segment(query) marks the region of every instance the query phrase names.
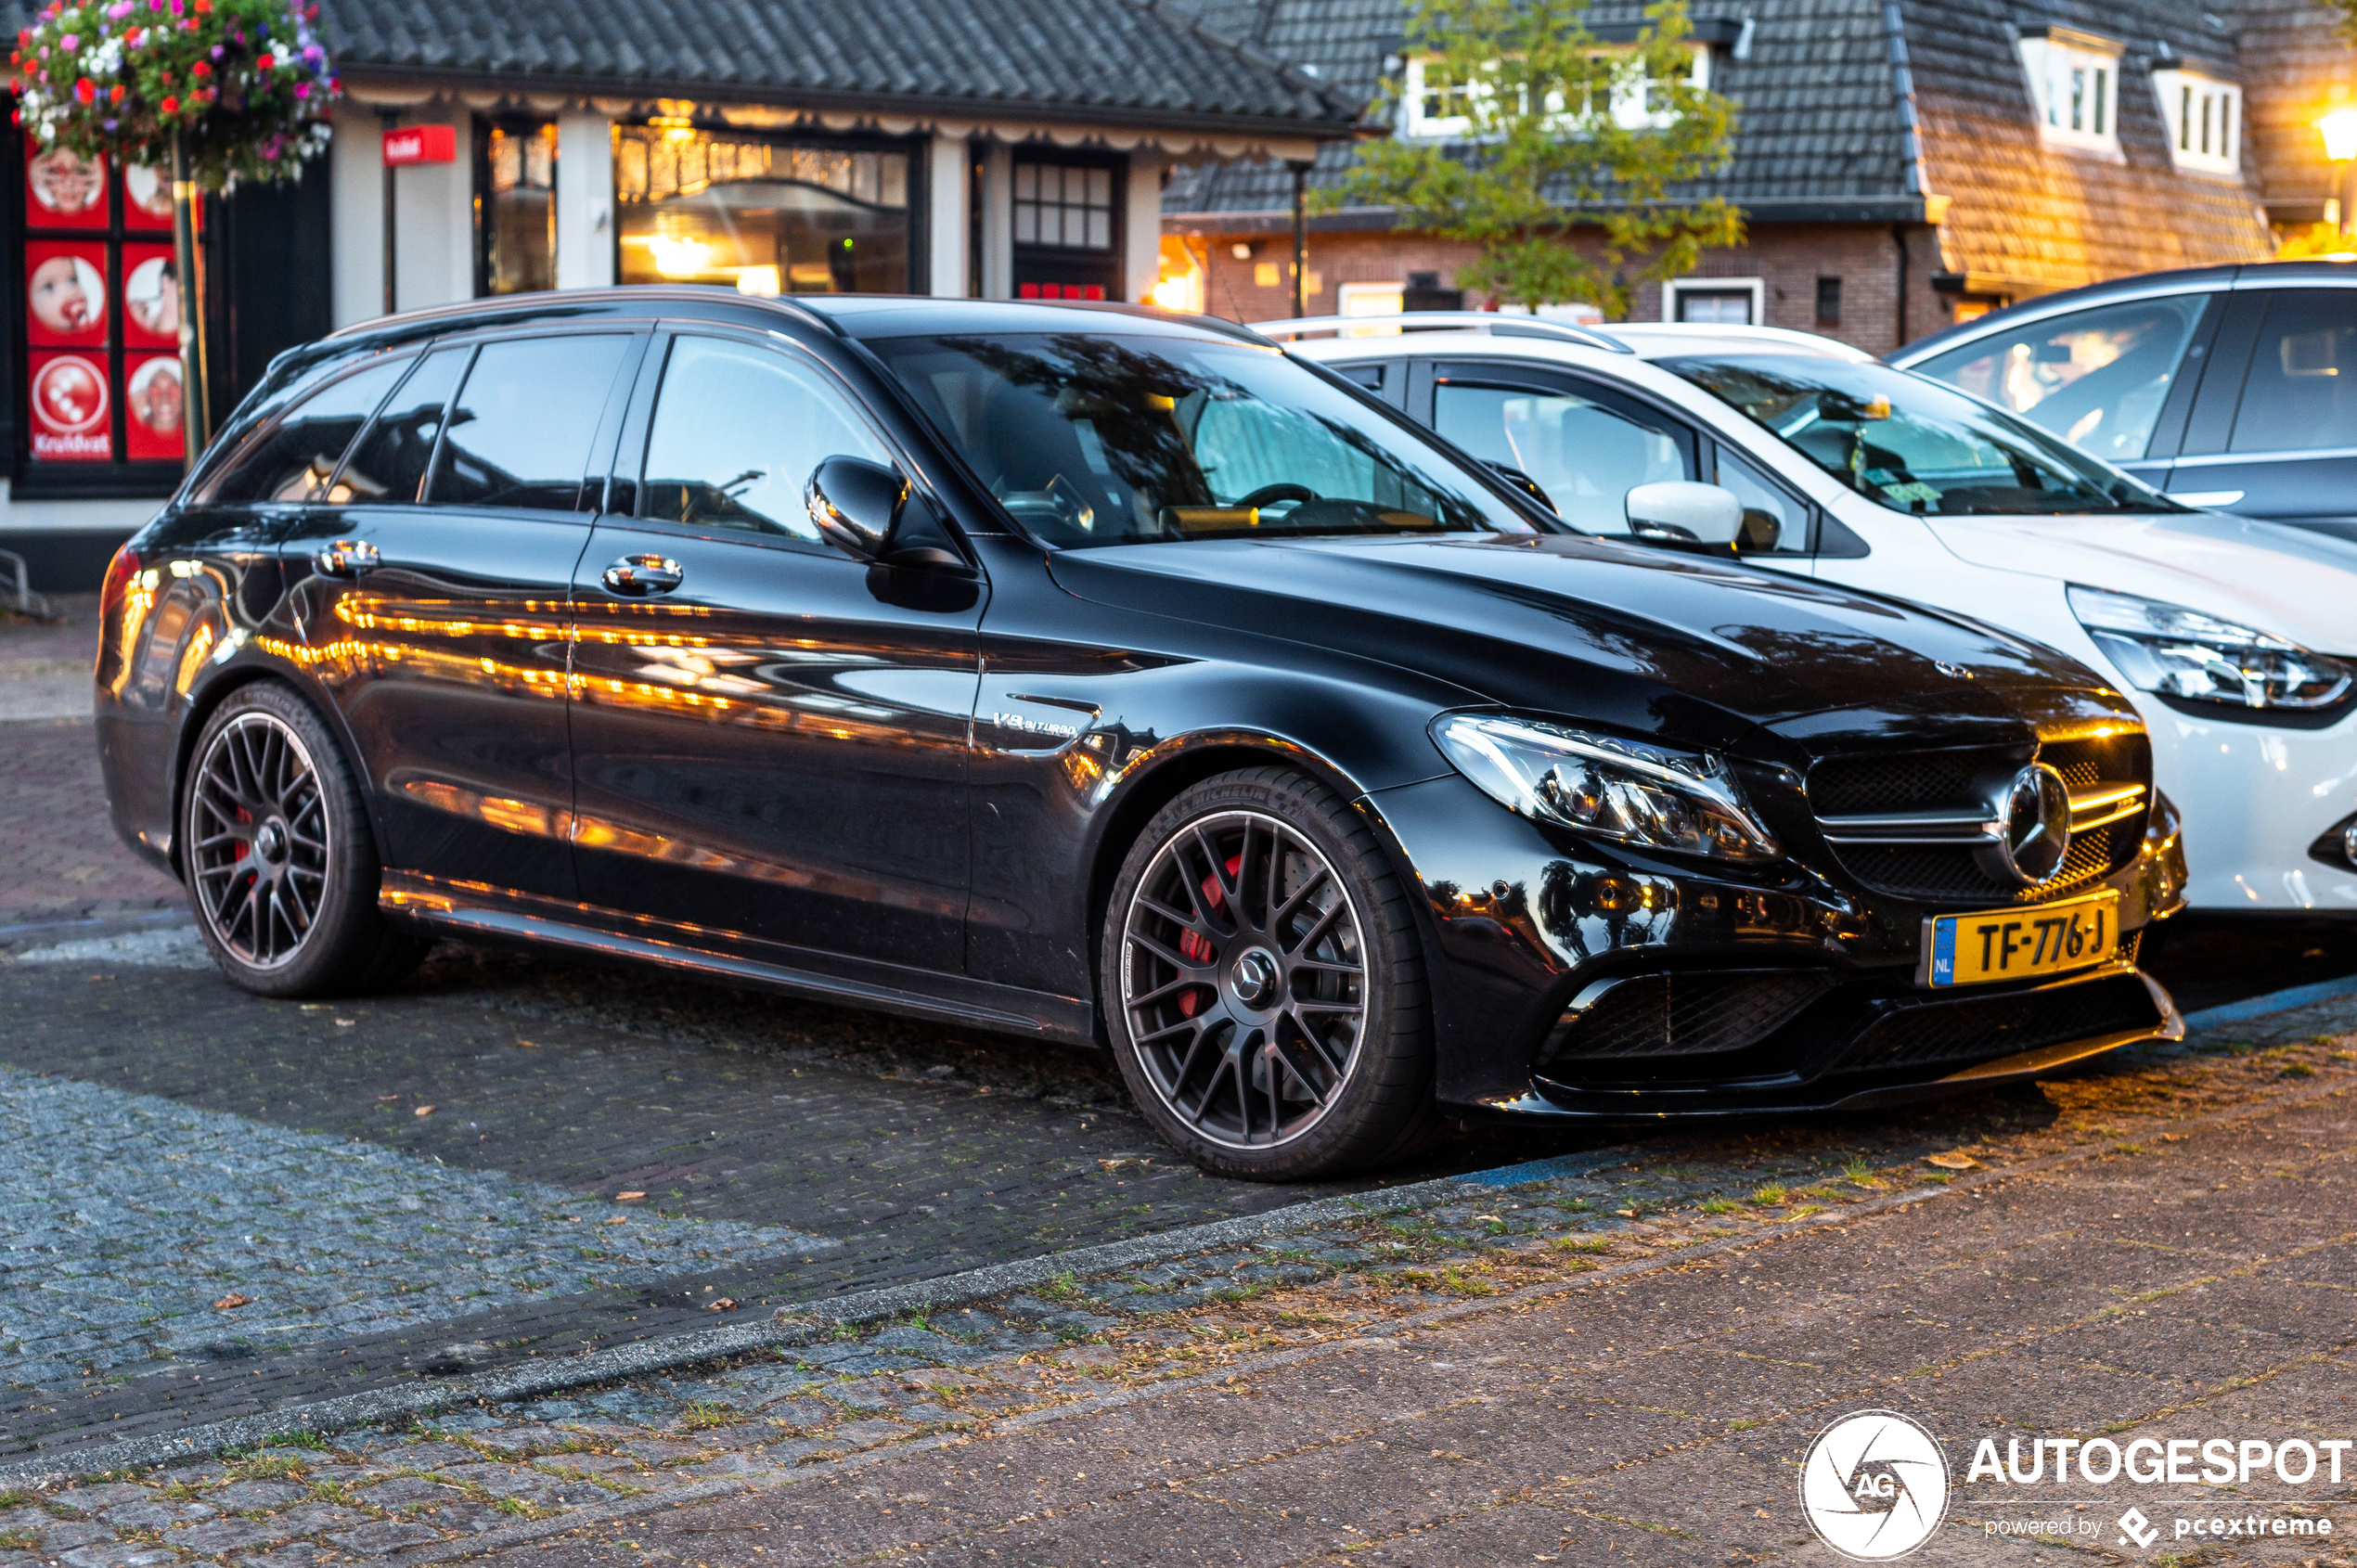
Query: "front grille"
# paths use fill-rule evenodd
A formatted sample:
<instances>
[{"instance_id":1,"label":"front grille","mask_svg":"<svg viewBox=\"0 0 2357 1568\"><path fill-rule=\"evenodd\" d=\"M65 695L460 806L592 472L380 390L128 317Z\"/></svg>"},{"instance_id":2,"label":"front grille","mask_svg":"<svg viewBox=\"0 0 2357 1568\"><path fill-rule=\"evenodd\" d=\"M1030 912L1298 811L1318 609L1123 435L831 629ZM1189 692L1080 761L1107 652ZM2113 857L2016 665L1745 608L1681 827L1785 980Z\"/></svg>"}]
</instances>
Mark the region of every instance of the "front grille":
<instances>
[{"instance_id":1,"label":"front grille","mask_svg":"<svg viewBox=\"0 0 2357 1568\"><path fill-rule=\"evenodd\" d=\"M1654 974L1621 980L1586 1009L1565 1020L1542 1052L1539 1065L1647 1057L1687 1057L1738 1050L1765 1038L1833 985L1829 975L1805 970Z\"/></svg>"},{"instance_id":2,"label":"front grille","mask_svg":"<svg viewBox=\"0 0 2357 1568\"><path fill-rule=\"evenodd\" d=\"M1872 1024L1828 1070L1836 1073L1871 1073L1951 1063L1959 1067L2059 1044L2157 1027L2162 1019L2149 991L2136 975L2123 974L2041 991L1899 1005Z\"/></svg>"},{"instance_id":3,"label":"front grille","mask_svg":"<svg viewBox=\"0 0 2357 1568\"><path fill-rule=\"evenodd\" d=\"M2150 746L2145 735L2132 731L2116 735L2046 741L2035 749L1990 747L1833 757L1817 762L1809 774L1809 799L1819 818L1918 813L1986 813L2020 768L2034 757L2057 770L2074 797L2130 783L2151 787ZM1988 906L2050 901L2109 876L2132 860L2140 847L2145 813L2132 816L2077 833L2062 868L2053 879L2031 889L1981 868L1969 843L1840 843L1831 846L1837 860L1862 886L1913 902Z\"/></svg>"}]
</instances>

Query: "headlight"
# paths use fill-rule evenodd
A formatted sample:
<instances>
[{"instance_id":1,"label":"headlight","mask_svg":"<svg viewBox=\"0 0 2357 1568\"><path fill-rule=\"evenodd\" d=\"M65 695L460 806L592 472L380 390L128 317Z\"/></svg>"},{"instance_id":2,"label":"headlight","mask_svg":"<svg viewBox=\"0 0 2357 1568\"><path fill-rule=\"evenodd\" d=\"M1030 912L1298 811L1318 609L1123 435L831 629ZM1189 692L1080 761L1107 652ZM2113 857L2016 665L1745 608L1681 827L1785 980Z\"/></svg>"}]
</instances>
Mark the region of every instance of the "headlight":
<instances>
[{"instance_id":1,"label":"headlight","mask_svg":"<svg viewBox=\"0 0 2357 1568\"><path fill-rule=\"evenodd\" d=\"M2331 706L2349 692L2357 674L2346 662L2311 652L2283 638L2180 606L2074 585L2067 592L2074 615L2132 685L2146 691L2256 709L2310 710Z\"/></svg>"},{"instance_id":2,"label":"headlight","mask_svg":"<svg viewBox=\"0 0 2357 1568\"><path fill-rule=\"evenodd\" d=\"M1745 863L1773 859L1781 853L1771 836L1752 817L1736 781L1716 756L1681 752L1533 720L1462 713L1442 715L1432 725L1432 736L1450 763L1488 794L1521 815L1632 845Z\"/></svg>"}]
</instances>

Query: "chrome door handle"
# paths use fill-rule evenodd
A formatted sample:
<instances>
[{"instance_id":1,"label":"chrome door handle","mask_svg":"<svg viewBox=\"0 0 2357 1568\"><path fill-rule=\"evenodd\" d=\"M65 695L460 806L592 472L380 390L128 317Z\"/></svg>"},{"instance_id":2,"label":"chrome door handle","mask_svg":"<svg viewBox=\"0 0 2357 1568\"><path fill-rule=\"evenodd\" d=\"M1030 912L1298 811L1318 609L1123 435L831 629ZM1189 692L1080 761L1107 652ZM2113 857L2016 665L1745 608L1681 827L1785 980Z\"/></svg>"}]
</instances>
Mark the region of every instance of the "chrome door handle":
<instances>
[{"instance_id":1,"label":"chrome door handle","mask_svg":"<svg viewBox=\"0 0 2357 1568\"><path fill-rule=\"evenodd\" d=\"M366 541L345 539L333 542L314 556L316 571L324 575L344 578L354 578L380 565L380 554L377 547Z\"/></svg>"},{"instance_id":2,"label":"chrome door handle","mask_svg":"<svg viewBox=\"0 0 2357 1568\"><path fill-rule=\"evenodd\" d=\"M609 591L619 596L644 597L667 593L678 587L684 580L684 572L677 562L663 556L651 554L634 554L620 559L604 570L601 580Z\"/></svg>"}]
</instances>

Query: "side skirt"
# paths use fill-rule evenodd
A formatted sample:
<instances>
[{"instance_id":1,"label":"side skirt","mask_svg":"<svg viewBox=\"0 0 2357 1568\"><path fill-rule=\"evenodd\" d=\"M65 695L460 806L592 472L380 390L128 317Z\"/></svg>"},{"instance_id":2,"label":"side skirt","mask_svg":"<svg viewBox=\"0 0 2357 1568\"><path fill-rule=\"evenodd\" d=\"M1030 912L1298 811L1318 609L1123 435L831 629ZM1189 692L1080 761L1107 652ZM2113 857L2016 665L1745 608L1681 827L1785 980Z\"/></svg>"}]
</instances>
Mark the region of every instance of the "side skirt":
<instances>
[{"instance_id":1,"label":"side skirt","mask_svg":"<svg viewBox=\"0 0 2357 1568\"><path fill-rule=\"evenodd\" d=\"M659 969L812 1000L1085 1047L1097 1045L1093 1007L1090 1001L768 943L715 928L691 926L408 871L386 870L380 881L380 906L390 917L463 940L560 949L600 960Z\"/></svg>"}]
</instances>

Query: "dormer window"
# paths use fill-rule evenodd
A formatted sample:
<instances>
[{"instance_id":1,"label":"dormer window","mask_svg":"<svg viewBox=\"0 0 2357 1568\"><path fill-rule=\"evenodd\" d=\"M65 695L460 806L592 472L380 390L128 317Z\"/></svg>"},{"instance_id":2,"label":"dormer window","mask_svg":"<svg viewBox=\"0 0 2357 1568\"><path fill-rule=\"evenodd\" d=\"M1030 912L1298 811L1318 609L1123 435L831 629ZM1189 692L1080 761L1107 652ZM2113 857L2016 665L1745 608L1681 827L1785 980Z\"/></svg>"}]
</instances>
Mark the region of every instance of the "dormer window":
<instances>
[{"instance_id":1,"label":"dormer window","mask_svg":"<svg viewBox=\"0 0 2357 1568\"><path fill-rule=\"evenodd\" d=\"M2173 165L2182 170L2239 177L2241 89L2190 67L2181 69L2157 69L2153 73Z\"/></svg>"},{"instance_id":2,"label":"dormer window","mask_svg":"<svg viewBox=\"0 0 2357 1568\"><path fill-rule=\"evenodd\" d=\"M2122 45L2097 35L2058 27L2021 38L2019 45L2042 141L2047 145L2118 157L2117 96Z\"/></svg>"},{"instance_id":3,"label":"dormer window","mask_svg":"<svg viewBox=\"0 0 2357 1568\"><path fill-rule=\"evenodd\" d=\"M1496 88L1494 65L1470 80L1451 71L1440 61L1410 57L1402 71L1399 135L1412 139L1462 141L1474 139ZM1629 66L1616 72L1609 96L1609 112L1615 125L1623 130L1666 127L1675 118L1674 110L1655 105L1656 83L1644 75L1634 51L1606 46L1594 51L1599 59L1627 55ZM1695 44L1687 50L1692 63L1684 84L1698 92L1709 89L1711 55L1707 45ZM1591 103L1572 110L1560 92L1548 94L1549 121L1574 129L1595 109Z\"/></svg>"}]
</instances>

